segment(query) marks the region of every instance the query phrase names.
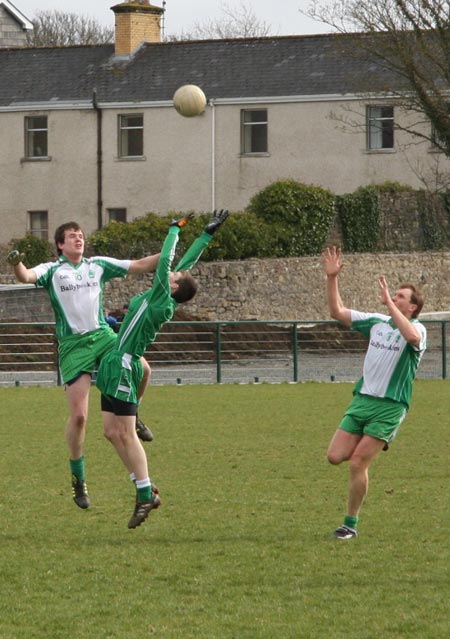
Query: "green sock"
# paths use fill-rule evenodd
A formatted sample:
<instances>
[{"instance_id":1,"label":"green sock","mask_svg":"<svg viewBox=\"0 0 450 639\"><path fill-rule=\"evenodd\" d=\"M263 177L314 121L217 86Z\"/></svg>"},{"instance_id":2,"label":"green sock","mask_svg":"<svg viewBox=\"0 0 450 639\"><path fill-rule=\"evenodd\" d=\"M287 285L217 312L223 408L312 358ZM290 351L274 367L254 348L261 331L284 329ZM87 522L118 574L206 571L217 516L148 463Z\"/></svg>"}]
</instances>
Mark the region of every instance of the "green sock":
<instances>
[{"instance_id":1,"label":"green sock","mask_svg":"<svg viewBox=\"0 0 450 639\"><path fill-rule=\"evenodd\" d=\"M148 479L146 480L136 480L137 501L141 502L150 500L152 496L152 488L151 484Z\"/></svg>"},{"instance_id":2,"label":"green sock","mask_svg":"<svg viewBox=\"0 0 450 639\"><path fill-rule=\"evenodd\" d=\"M344 525L350 528L355 529L356 529L359 519L359 517L347 516L345 516L344 521Z\"/></svg>"},{"instance_id":3,"label":"green sock","mask_svg":"<svg viewBox=\"0 0 450 639\"><path fill-rule=\"evenodd\" d=\"M81 481L85 481L85 460L83 455L79 459L75 460L70 459L70 465L71 473L75 475Z\"/></svg>"}]
</instances>

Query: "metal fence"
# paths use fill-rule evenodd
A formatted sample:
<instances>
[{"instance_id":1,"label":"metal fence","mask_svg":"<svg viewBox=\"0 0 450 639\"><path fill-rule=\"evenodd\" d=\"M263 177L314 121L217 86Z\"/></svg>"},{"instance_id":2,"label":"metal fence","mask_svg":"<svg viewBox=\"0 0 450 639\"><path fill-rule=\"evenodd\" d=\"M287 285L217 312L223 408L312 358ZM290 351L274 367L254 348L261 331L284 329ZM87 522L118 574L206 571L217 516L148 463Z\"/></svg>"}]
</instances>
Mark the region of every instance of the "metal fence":
<instances>
[{"instance_id":1,"label":"metal fence","mask_svg":"<svg viewBox=\"0 0 450 639\"><path fill-rule=\"evenodd\" d=\"M145 354L152 368L152 384L191 384L236 383L326 381L355 381L361 374L366 342L362 336L331 321L266 321L198 322L174 321L166 324L155 342ZM57 361L57 349L53 322L39 323L0 323L0 386L27 385L55 385L60 383ZM447 338L450 322L445 320L424 320L428 333L428 347L418 371L418 378L447 378Z\"/></svg>"}]
</instances>

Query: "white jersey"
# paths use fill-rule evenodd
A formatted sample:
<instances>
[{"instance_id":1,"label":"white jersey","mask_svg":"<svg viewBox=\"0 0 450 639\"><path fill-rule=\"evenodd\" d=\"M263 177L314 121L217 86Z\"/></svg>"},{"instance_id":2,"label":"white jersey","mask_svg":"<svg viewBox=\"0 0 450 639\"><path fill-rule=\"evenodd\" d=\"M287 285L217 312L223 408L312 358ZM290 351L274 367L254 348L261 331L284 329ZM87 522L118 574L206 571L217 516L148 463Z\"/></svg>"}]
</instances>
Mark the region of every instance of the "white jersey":
<instances>
[{"instance_id":1,"label":"white jersey","mask_svg":"<svg viewBox=\"0 0 450 639\"><path fill-rule=\"evenodd\" d=\"M44 288L48 291L56 322L56 334L59 341L71 335L86 333L101 328L107 328L108 324L104 318L103 301L103 291L106 281L116 277L126 277L130 266L130 260L119 260L108 257L101 257L83 258L79 264L75 265L69 262L65 257L61 256L57 261L40 264L32 268L37 277L36 286Z\"/></svg>"},{"instance_id":2,"label":"white jersey","mask_svg":"<svg viewBox=\"0 0 450 639\"><path fill-rule=\"evenodd\" d=\"M354 392L382 398L387 398L404 404L409 407L412 394L412 386L420 360L426 348L426 328L416 319L409 320L418 330L421 337L419 346L414 346L407 342L397 327L393 325L391 317L383 314L365 313L351 310L352 329L360 332L370 339L364 362L363 375L355 387Z\"/></svg>"}]
</instances>

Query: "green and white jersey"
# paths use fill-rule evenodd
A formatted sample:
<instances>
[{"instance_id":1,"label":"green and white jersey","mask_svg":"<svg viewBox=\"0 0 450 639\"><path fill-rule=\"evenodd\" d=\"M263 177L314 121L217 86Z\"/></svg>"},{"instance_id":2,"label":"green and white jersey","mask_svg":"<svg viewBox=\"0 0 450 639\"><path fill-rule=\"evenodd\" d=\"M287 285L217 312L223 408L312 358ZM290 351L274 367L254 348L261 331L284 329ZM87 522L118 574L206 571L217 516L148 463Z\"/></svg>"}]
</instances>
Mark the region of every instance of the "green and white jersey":
<instances>
[{"instance_id":1,"label":"green and white jersey","mask_svg":"<svg viewBox=\"0 0 450 639\"><path fill-rule=\"evenodd\" d=\"M97 375L96 384L103 394L131 403L137 403L138 388L142 378L142 368L139 359L145 352L148 345L154 342L163 325L172 318L177 305L171 294L169 274L174 257L180 228L171 225L163 245L155 274L152 288L135 296L130 300L129 309L121 326L115 345L101 360ZM190 270L197 262L203 251L212 239L212 236L205 232L196 239L179 262L174 271Z\"/></svg>"},{"instance_id":2,"label":"green and white jersey","mask_svg":"<svg viewBox=\"0 0 450 639\"><path fill-rule=\"evenodd\" d=\"M171 226L163 245L154 278L152 288L131 298L129 305L129 310L121 326L115 348L122 353L126 353L136 358L141 358L149 344L154 342L163 324L171 320L178 303L173 299L170 286L169 275L174 257L180 229L176 226ZM206 247L213 237L204 231L191 245L174 270L191 270L198 260Z\"/></svg>"},{"instance_id":3,"label":"green and white jersey","mask_svg":"<svg viewBox=\"0 0 450 639\"><path fill-rule=\"evenodd\" d=\"M79 264L75 265L62 256L55 262L42 263L32 268L37 277L36 286L45 288L49 294L51 304L55 315L56 329L56 334L59 341L76 334L83 334L101 328L107 328L108 324L104 318L103 301L103 291L106 281L118 277L126 277L130 266L130 260L119 260L108 257L101 257L83 258Z\"/></svg>"},{"instance_id":4,"label":"green and white jersey","mask_svg":"<svg viewBox=\"0 0 450 639\"><path fill-rule=\"evenodd\" d=\"M354 392L380 398L387 398L409 407L412 394L412 386L420 360L426 348L426 328L416 319L410 320L418 330L421 336L420 345L416 347L406 341L397 327L394 326L391 317L386 315L360 312L351 310L352 328L363 334L369 339L369 343L364 362L363 375L354 388Z\"/></svg>"}]
</instances>

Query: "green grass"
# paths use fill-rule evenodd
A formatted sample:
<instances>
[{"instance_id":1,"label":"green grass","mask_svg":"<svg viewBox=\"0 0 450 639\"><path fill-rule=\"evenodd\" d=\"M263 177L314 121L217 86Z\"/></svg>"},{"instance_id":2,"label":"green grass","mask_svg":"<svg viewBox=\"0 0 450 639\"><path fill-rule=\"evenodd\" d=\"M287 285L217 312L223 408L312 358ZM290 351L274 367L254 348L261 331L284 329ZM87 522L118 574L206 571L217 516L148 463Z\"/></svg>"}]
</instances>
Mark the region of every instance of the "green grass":
<instances>
[{"instance_id":1,"label":"green grass","mask_svg":"<svg viewBox=\"0 0 450 639\"><path fill-rule=\"evenodd\" d=\"M126 525L133 506L133 489L111 445L102 437L98 393L93 390L86 448L88 483L93 506L84 512L72 504L64 428L67 411L62 388L9 388L0 390L1 484L0 513L0 639L253 639L442 639L449 636L449 396L448 381L417 381L412 409L395 444L372 465L370 493L362 512L359 537L347 543L330 538L346 510L347 466L332 467L324 459L328 442L351 397L351 384L247 385L154 387L148 390L140 414L153 428L155 441L145 447L150 453L151 476L160 488L163 504L139 529L130 532Z\"/></svg>"}]
</instances>

